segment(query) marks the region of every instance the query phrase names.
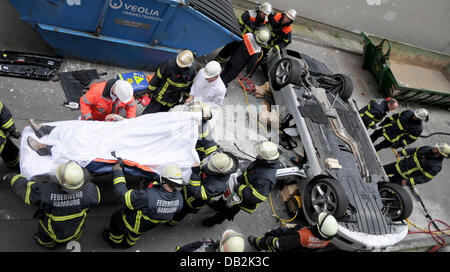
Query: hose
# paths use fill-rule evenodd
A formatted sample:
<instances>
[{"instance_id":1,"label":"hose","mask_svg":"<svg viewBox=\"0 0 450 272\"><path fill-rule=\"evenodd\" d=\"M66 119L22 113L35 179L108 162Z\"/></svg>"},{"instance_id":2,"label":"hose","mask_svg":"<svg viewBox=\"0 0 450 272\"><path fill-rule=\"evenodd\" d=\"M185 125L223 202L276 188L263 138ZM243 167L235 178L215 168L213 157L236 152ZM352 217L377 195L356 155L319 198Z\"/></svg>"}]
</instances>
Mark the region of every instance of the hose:
<instances>
[{"instance_id":1,"label":"hose","mask_svg":"<svg viewBox=\"0 0 450 272\"><path fill-rule=\"evenodd\" d=\"M434 132L436 133L432 133L428 135L421 135L418 137L424 138L428 138L434 135L445 135L450 136L450 133L442 132Z\"/></svg>"},{"instance_id":2,"label":"hose","mask_svg":"<svg viewBox=\"0 0 450 272\"><path fill-rule=\"evenodd\" d=\"M285 223L293 221L297 216L298 214L298 210L296 210L294 216L290 219L281 219L276 213L273 206L271 195L271 193L269 193L269 200L272 211L275 217L280 221Z\"/></svg>"}]
</instances>

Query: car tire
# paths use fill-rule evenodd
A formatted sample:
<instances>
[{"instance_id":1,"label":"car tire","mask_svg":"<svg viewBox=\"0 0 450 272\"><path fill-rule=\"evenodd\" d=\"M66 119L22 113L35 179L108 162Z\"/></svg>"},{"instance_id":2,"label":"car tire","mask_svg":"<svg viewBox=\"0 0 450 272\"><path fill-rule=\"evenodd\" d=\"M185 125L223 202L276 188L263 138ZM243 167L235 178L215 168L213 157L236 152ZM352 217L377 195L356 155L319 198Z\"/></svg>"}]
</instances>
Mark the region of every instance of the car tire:
<instances>
[{"instance_id":1,"label":"car tire","mask_svg":"<svg viewBox=\"0 0 450 272\"><path fill-rule=\"evenodd\" d=\"M383 206L383 213L393 221L399 221L403 220L407 218L411 215L413 208L413 203L411 198L407 191L400 185L393 183L382 183L378 189L382 200Z\"/></svg>"},{"instance_id":2,"label":"car tire","mask_svg":"<svg viewBox=\"0 0 450 272\"><path fill-rule=\"evenodd\" d=\"M337 219L342 218L346 214L347 208L349 201L347 195L344 190L342 186L337 181L333 179L328 177L324 177L312 181L310 185L305 188L304 196L305 198L303 203L305 212L308 213L308 218L313 218L321 212L326 212L333 215Z\"/></svg>"},{"instance_id":3,"label":"car tire","mask_svg":"<svg viewBox=\"0 0 450 272\"><path fill-rule=\"evenodd\" d=\"M340 82L340 88L338 92L341 99L345 101L349 99L352 95L353 91L353 84L352 79L348 76L341 74L336 74L332 76L333 79L339 82Z\"/></svg>"},{"instance_id":4,"label":"car tire","mask_svg":"<svg viewBox=\"0 0 450 272\"><path fill-rule=\"evenodd\" d=\"M301 78L301 73L298 71L302 71L302 67L298 61L291 58L283 58L276 62L270 69L269 73L269 77L272 87L276 91L278 91L282 88L289 84L294 84L298 83Z\"/></svg>"}]
</instances>

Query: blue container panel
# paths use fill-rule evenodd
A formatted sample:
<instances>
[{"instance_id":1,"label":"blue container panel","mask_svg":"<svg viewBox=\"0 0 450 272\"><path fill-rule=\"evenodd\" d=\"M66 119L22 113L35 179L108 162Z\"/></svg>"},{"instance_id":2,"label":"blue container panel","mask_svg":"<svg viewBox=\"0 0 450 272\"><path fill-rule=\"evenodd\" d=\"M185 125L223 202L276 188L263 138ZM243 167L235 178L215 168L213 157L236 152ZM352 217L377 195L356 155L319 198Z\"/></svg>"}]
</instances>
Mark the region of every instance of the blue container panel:
<instances>
[{"instance_id":1,"label":"blue container panel","mask_svg":"<svg viewBox=\"0 0 450 272\"><path fill-rule=\"evenodd\" d=\"M165 31L161 32L155 39L158 40L158 44L169 47L190 49L196 52L200 56L206 54L208 54L218 48L230 42L241 39L204 15L185 5L183 8L177 8L172 16L169 24L165 27Z\"/></svg>"},{"instance_id":2,"label":"blue container panel","mask_svg":"<svg viewBox=\"0 0 450 272\"><path fill-rule=\"evenodd\" d=\"M151 43L155 32L163 21L165 15L170 6L170 5L156 1L147 1L131 0L116 2L112 0L110 5L107 11L105 19L102 26L100 34L113 37L139 42ZM117 6L113 4L117 2ZM117 8L112 8L113 5Z\"/></svg>"},{"instance_id":3,"label":"blue container panel","mask_svg":"<svg viewBox=\"0 0 450 272\"><path fill-rule=\"evenodd\" d=\"M80 31L95 32L98 21L104 2L105 1L67 0L62 1L50 0L49 1L43 0L36 0L32 1L28 0L29 1L11 1L18 10L28 7L26 13L20 13L25 21L37 22L58 27L64 27Z\"/></svg>"},{"instance_id":4,"label":"blue container panel","mask_svg":"<svg viewBox=\"0 0 450 272\"><path fill-rule=\"evenodd\" d=\"M175 58L178 52L174 49L161 47L152 47L144 43L139 43L113 38L101 36L98 37L84 32L79 32L66 29L59 29L44 25L37 25L37 31L50 46L53 47L56 53L66 57L79 59L96 63L108 64L117 66L133 68L143 70L153 71L157 69L158 64L170 58Z\"/></svg>"}]
</instances>

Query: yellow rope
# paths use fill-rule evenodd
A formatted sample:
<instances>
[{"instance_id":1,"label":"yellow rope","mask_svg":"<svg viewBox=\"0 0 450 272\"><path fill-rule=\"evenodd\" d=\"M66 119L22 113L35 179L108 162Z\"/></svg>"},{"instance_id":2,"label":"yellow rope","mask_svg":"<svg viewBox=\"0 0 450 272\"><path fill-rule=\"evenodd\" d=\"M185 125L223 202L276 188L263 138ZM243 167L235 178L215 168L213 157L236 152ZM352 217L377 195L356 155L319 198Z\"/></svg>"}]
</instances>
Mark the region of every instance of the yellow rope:
<instances>
[{"instance_id":1,"label":"yellow rope","mask_svg":"<svg viewBox=\"0 0 450 272\"><path fill-rule=\"evenodd\" d=\"M269 192L269 199L271 208L273 213L276 218L282 222L290 222L294 220L298 214L298 210L296 210L296 211L293 218L287 220L285 219L281 219L276 213L274 209L272 201L271 195Z\"/></svg>"}]
</instances>

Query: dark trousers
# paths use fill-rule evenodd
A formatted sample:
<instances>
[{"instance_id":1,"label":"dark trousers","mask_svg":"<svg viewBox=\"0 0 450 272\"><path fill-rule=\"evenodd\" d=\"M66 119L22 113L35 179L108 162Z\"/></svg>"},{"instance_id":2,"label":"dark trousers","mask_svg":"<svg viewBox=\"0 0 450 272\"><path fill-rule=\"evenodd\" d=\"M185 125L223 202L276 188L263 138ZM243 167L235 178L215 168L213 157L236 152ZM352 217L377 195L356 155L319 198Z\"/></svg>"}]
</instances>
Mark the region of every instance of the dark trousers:
<instances>
[{"instance_id":1,"label":"dark trousers","mask_svg":"<svg viewBox=\"0 0 450 272\"><path fill-rule=\"evenodd\" d=\"M44 247L48 248L52 248L56 246L57 244L57 242L50 237L47 232L42 226L42 224L39 224L38 227L38 231L36 239L39 244ZM73 241L77 241L81 237L83 230L82 228L79 233L70 240ZM80 227L83 228L83 227L84 226Z\"/></svg>"},{"instance_id":2,"label":"dark trousers","mask_svg":"<svg viewBox=\"0 0 450 272\"><path fill-rule=\"evenodd\" d=\"M396 168L396 162L394 162L383 166L384 169L389 178L390 182L399 184L400 185L404 179L398 172Z\"/></svg>"},{"instance_id":3,"label":"dark trousers","mask_svg":"<svg viewBox=\"0 0 450 272\"><path fill-rule=\"evenodd\" d=\"M2 150L1 156L7 167L14 170L18 172L20 172L20 166L19 161L20 163L19 149L9 137L6 137L6 140L3 151Z\"/></svg>"},{"instance_id":4,"label":"dark trousers","mask_svg":"<svg viewBox=\"0 0 450 272\"><path fill-rule=\"evenodd\" d=\"M128 247L132 247L137 241L140 238L141 234L137 234L128 230L123 221L122 214L122 210L114 212L110 219L109 234L109 239L114 243L118 245L122 244L123 246Z\"/></svg>"},{"instance_id":5,"label":"dark trousers","mask_svg":"<svg viewBox=\"0 0 450 272\"><path fill-rule=\"evenodd\" d=\"M214 209L217 213L211 217L210 216L210 220L217 224L221 224L225 219L232 221L237 214L239 213L240 209L239 205L235 205L231 207L227 207L226 205L226 201L221 198L217 201L215 201L208 204L208 206L209 206Z\"/></svg>"},{"instance_id":6,"label":"dark trousers","mask_svg":"<svg viewBox=\"0 0 450 272\"><path fill-rule=\"evenodd\" d=\"M378 144L374 146L376 151L378 151L385 148L392 147L393 145L394 144L385 139L383 141ZM378 129L372 133L370 137L373 144L374 143L376 142L378 138L383 137L383 129Z\"/></svg>"},{"instance_id":7,"label":"dark trousers","mask_svg":"<svg viewBox=\"0 0 450 272\"><path fill-rule=\"evenodd\" d=\"M221 63L226 61L236 49L239 46L240 42L235 41L230 43L229 43L222 48L222 49L216 57L215 60Z\"/></svg>"},{"instance_id":8,"label":"dark trousers","mask_svg":"<svg viewBox=\"0 0 450 272\"><path fill-rule=\"evenodd\" d=\"M152 98L150 102L146 107L142 113L142 115L147 114L161 112L168 112L171 108L167 106L165 106L159 103L156 99Z\"/></svg>"}]
</instances>

